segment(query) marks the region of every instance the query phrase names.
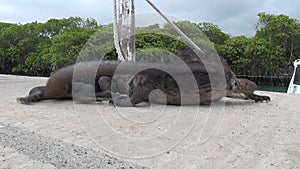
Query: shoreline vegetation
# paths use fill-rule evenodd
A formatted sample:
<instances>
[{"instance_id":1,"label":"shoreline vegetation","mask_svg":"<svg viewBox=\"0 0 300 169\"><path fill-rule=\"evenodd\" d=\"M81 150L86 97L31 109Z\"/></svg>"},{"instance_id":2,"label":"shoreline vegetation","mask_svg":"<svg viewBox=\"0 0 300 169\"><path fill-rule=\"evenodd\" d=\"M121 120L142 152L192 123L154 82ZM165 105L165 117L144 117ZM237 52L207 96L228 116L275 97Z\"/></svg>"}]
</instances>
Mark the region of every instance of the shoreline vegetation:
<instances>
[{"instance_id":1,"label":"shoreline vegetation","mask_svg":"<svg viewBox=\"0 0 300 169\"><path fill-rule=\"evenodd\" d=\"M91 59L84 56L93 56L96 60L101 51L109 51L104 55L104 59L111 59L116 60L117 56L113 43L109 43L98 46L89 46L92 51L86 52L81 50L87 47L86 42L91 41L95 42L88 44L96 44L98 39L91 37L96 34L103 39L113 37L112 24L102 25L98 24L95 19L91 18L85 19L78 17L72 17L64 19L51 19L44 23L35 22L24 24L0 23L0 74L26 75L29 76L50 76L51 73L64 66L75 62L79 55L84 57L80 59ZM239 36L232 36L222 31L218 26L208 22L198 23L194 23L187 21L180 21L175 24L181 28L188 30L195 27L200 29L208 38L210 42L203 42L203 37L194 36L193 40L207 46L212 45L218 54L225 59L233 71L238 75L274 77L280 77L292 75L293 67L292 62L296 59L300 58L300 24L298 20L282 14L280 15L267 14L262 12L258 14L258 20L255 26L256 33L253 37ZM161 49L175 53L185 47L183 44L160 33L173 31L171 26L167 24L161 26L155 24L142 28L137 28L137 32L156 32L154 33L138 33L136 37L136 44L137 50L152 48ZM185 32L192 38L193 32ZM277 86L287 86L278 83ZM146 55L153 57L150 52ZM263 83L258 85L269 85Z\"/></svg>"}]
</instances>

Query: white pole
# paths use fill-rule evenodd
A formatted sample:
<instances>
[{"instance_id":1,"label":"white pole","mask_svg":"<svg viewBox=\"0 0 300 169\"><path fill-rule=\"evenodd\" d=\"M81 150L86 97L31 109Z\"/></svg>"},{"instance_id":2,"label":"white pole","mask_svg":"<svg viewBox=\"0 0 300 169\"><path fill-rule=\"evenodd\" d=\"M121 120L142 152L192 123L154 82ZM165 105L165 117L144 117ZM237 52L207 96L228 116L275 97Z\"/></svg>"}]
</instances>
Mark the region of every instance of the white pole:
<instances>
[{"instance_id":1,"label":"white pole","mask_svg":"<svg viewBox=\"0 0 300 169\"><path fill-rule=\"evenodd\" d=\"M118 55L118 59L122 61L135 61L135 9L134 0L119 0L119 3L117 4L116 0L114 0L114 34L115 44Z\"/></svg>"}]
</instances>

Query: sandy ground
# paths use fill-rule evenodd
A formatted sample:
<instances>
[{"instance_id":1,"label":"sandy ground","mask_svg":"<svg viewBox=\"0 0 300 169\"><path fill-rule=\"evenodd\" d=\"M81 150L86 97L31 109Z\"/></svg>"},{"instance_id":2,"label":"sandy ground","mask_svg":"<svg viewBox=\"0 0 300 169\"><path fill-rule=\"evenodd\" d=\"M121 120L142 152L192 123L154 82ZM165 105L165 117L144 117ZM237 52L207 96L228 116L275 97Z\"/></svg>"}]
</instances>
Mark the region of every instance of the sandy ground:
<instances>
[{"instance_id":1,"label":"sandy ground","mask_svg":"<svg viewBox=\"0 0 300 169\"><path fill-rule=\"evenodd\" d=\"M153 168L278 168L299 168L300 164L300 95L294 95L282 93L262 92L256 93L271 96L272 101L268 103L255 103L250 101L225 98L217 102L212 106L187 106L183 107L158 105L146 106L142 105L136 108L116 108L105 103L83 104L75 104L71 101L55 101L51 100L40 102L34 105L23 105L16 102L16 97L25 96L33 86L45 84L47 78L40 78L0 75L0 136L11 127L29 132L31 137L46 138L51 144L51 140L86 149L110 156L126 162L126 166L135 165ZM0 168L54 168L58 166L50 158L43 156L39 159L36 155L25 153L26 147L21 149L1 139L0 144ZM10 134L5 138L18 139ZM35 150L43 153L45 150Z\"/></svg>"}]
</instances>

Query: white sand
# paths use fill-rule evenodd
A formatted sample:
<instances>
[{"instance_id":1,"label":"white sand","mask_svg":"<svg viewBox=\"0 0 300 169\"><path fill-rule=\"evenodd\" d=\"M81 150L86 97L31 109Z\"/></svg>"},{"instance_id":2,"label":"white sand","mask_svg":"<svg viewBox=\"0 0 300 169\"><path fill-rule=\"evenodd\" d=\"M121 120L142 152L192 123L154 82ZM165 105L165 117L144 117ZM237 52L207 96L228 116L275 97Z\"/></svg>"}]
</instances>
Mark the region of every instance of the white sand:
<instances>
[{"instance_id":1,"label":"white sand","mask_svg":"<svg viewBox=\"0 0 300 169\"><path fill-rule=\"evenodd\" d=\"M300 164L300 95L295 95L282 93L262 92L256 93L267 95L273 99L270 103L256 103L249 101L225 98L212 107L206 106L191 106L183 107L182 112L178 113L180 107L156 105L152 107L122 108L114 108L106 103L81 105L75 104L71 101L43 101L31 106L23 105L16 102L16 97L25 96L33 86L44 85L47 79L40 78L0 75L0 124L20 127L40 135L59 139L65 142L97 150L110 155L115 155L136 164L152 168L288 168L298 168ZM17 151L0 145L0 168L20 168L28 166L40 166L44 168L52 168L47 164L41 164L37 161L28 162L28 158Z\"/></svg>"}]
</instances>

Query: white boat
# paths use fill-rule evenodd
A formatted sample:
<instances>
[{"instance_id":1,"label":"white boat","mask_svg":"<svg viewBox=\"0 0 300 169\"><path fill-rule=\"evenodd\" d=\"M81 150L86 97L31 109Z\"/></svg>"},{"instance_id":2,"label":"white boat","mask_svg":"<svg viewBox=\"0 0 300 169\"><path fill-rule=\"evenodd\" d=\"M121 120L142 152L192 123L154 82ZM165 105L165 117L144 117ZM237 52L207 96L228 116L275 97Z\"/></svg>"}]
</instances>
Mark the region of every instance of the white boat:
<instances>
[{"instance_id":1,"label":"white boat","mask_svg":"<svg viewBox=\"0 0 300 169\"><path fill-rule=\"evenodd\" d=\"M293 62L295 69L294 67L294 72L292 77L288 88L287 93L295 93L300 94L300 59L298 59Z\"/></svg>"}]
</instances>

